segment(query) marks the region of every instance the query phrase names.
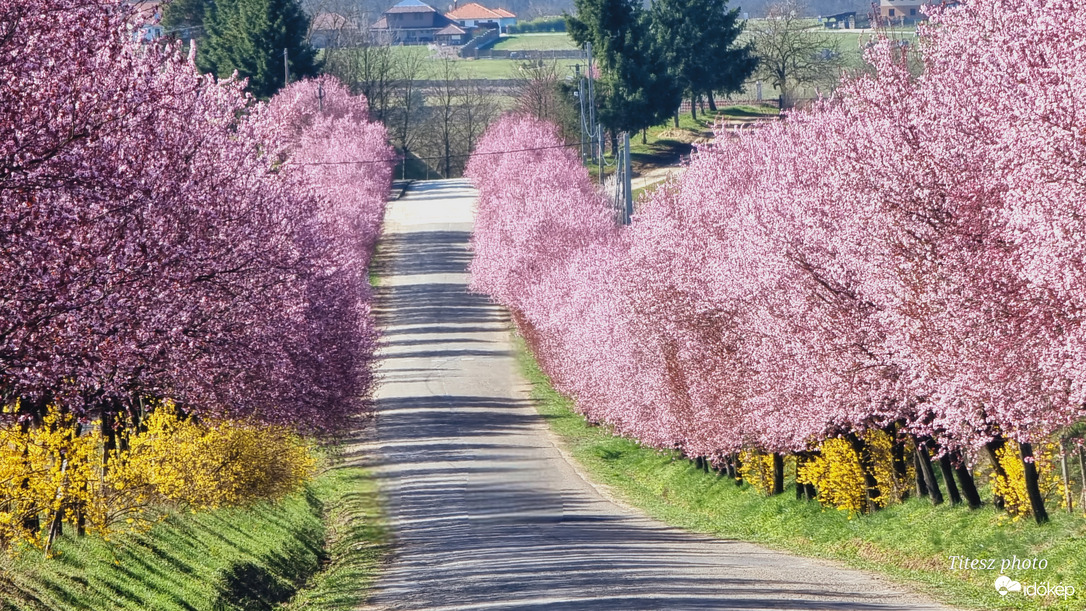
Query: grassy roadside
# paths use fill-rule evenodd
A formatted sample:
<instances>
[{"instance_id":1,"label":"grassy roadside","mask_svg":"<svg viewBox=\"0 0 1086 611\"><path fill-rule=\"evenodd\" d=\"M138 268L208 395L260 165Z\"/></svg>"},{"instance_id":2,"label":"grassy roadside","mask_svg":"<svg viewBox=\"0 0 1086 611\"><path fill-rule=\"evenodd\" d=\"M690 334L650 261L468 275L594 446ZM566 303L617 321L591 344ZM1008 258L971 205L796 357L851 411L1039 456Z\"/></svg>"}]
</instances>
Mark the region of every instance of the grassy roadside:
<instances>
[{"instance_id":1,"label":"grassy roadside","mask_svg":"<svg viewBox=\"0 0 1086 611\"><path fill-rule=\"evenodd\" d=\"M373 479L360 467L334 465L308 484L304 490L274 503L197 513L174 513L145 533L121 535L110 541L95 537L61 539L56 558L46 559L30 550L13 559L0 559L0 610L129 609L133 610L274 609L305 588L289 609L353 609L366 592L387 541ZM350 589L342 587L349 577Z\"/></svg>"},{"instance_id":2,"label":"grassy roadside","mask_svg":"<svg viewBox=\"0 0 1086 611\"><path fill-rule=\"evenodd\" d=\"M964 507L933 507L926 500L914 499L868 516L848 517L845 513L796 500L790 486L783 495L768 498L725 477L703 471L673 452L661 452L638 445L635 441L613 435L603 427L590 426L573 408L570 400L556 393L522 342L519 347L522 370L532 386L538 409L578 462L594 480L607 485L616 495L657 519L679 527L724 538L741 539L800 554L836 560L853 567L879 572L947 603L967 608L1076 610L1086 608L1086 519L1053 511L1053 523L1040 528L1031 522L1009 523L991 506L973 512ZM1047 569L1007 571L1007 575L1027 586L1036 583L1073 585L1077 591L1073 597L1028 597L1016 592L1001 598L992 585L1000 570L951 570L949 556L992 559L1029 558L1046 559Z\"/></svg>"}]
</instances>

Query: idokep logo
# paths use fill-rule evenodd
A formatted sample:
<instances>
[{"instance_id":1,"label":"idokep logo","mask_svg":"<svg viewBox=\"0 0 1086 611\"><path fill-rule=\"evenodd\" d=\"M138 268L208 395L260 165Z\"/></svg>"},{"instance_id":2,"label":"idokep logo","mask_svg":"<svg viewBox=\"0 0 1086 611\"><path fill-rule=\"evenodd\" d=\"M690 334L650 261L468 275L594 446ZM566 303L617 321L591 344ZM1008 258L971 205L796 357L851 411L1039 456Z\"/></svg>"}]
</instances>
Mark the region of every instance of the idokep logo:
<instances>
[{"instance_id":1,"label":"idokep logo","mask_svg":"<svg viewBox=\"0 0 1086 611\"><path fill-rule=\"evenodd\" d=\"M1004 575L1000 575L996 580L994 586L1001 596L1005 596L1009 592L1018 592L1022 590L1021 582L1015 581Z\"/></svg>"},{"instance_id":2,"label":"idokep logo","mask_svg":"<svg viewBox=\"0 0 1086 611\"><path fill-rule=\"evenodd\" d=\"M1069 598L1074 596L1076 591L1074 586L1068 586L1060 584L1056 585L1050 585L1049 582L1034 583L1024 586L1019 582L1014 580L1002 574L994 583L995 588L1001 596L1005 596L1011 592L1020 592L1025 596L1034 597L1039 596L1043 597L1054 596L1058 596L1064 598Z\"/></svg>"}]
</instances>

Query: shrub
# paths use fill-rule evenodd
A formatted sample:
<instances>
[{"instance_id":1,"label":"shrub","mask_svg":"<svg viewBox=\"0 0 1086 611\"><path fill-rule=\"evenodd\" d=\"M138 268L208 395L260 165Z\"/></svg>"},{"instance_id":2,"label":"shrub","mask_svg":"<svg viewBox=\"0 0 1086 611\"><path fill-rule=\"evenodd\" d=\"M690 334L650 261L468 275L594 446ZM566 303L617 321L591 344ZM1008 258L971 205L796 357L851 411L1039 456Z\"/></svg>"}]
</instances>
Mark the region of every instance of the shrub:
<instances>
[{"instance_id":1,"label":"shrub","mask_svg":"<svg viewBox=\"0 0 1086 611\"><path fill-rule=\"evenodd\" d=\"M773 455L761 453L755 450L745 450L740 453L740 460L739 473L743 480L760 492L767 495L772 493L774 480Z\"/></svg>"},{"instance_id":2,"label":"shrub","mask_svg":"<svg viewBox=\"0 0 1086 611\"><path fill-rule=\"evenodd\" d=\"M797 482L816 486L818 500L822 505L853 513L863 513L867 508L867 487L860 457L851 443L841 437L823 441L816 455L798 467ZM880 495L871 501L880 508L894 502L900 502L915 474L914 468L910 465L904 478L900 477L894 469L892 453L893 439L886 432L876 430L865 433L863 440L873 461L872 467L879 489Z\"/></svg>"},{"instance_id":3,"label":"shrub","mask_svg":"<svg viewBox=\"0 0 1086 611\"><path fill-rule=\"evenodd\" d=\"M1024 464L1017 444L1007 443L996 451L996 456L1006 476L1000 475L996 469L989 475L994 493L1002 497L1005 509L1014 521L1033 514L1026 486ZM1054 457L1058 450L1055 444L1045 444L1035 455L1034 459L1038 474L1038 481L1040 492L1046 500L1063 498L1064 487L1054 467Z\"/></svg>"},{"instance_id":4,"label":"shrub","mask_svg":"<svg viewBox=\"0 0 1086 611\"><path fill-rule=\"evenodd\" d=\"M167 504L196 509L246 505L265 499L276 499L299 489L314 473L316 462L307 441L286 428L231 420L206 423L180 416L169 402L149 414L138 428L118 436L120 448L107 450L105 435L52 405L40 424L14 422L0 428L0 538L0 546L13 550L28 545L48 550L66 522L80 531L107 535L119 529L148 527L160 513L154 509Z\"/></svg>"}]
</instances>

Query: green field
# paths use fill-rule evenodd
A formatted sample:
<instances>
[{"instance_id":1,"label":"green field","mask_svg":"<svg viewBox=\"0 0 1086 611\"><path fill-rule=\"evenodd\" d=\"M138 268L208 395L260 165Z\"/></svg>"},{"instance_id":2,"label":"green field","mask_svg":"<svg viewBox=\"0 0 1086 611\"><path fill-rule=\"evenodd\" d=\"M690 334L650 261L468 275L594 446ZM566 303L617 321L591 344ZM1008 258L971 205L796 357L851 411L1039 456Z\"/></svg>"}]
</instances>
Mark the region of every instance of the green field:
<instances>
[{"instance_id":1,"label":"green field","mask_svg":"<svg viewBox=\"0 0 1086 611\"><path fill-rule=\"evenodd\" d=\"M525 60L502 59L461 59L457 58L452 60L456 65L459 75L463 78L484 79L488 80L503 79L515 79L521 76L521 68ZM427 48L422 46L402 46L393 48L393 53L404 56L413 54L421 55L427 59L424 65L423 72L417 78L421 80L435 79L438 72L438 64L443 60L433 56ZM579 62L573 59L545 60L556 61L559 68L564 73L570 75L574 74L573 66ZM541 35L522 35L546 37L554 35L545 34Z\"/></svg>"},{"instance_id":2,"label":"green field","mask_svg":"<svg viewBox=\"0 0 1086 611\"><path fill-rule=\"evenodd\" d=\"M381 512L374 481L367 471L358 467L338 466L325 471L300 492L275 503L197 513L175 513L145 533L119 536L110 542L94 536L60 539L55 557L46 559L34 549L0 561L0 610L26 610L129 609L135 611L270 609L290 601L286 609L350 610L363 603L389 539Z\"/></svg>"},{"instance_id":3,"label":"green field","mask_svg":"<svg viewBox=\"0 0 1086 611\"><path fill-rule=\"evenodd\" d=\"M504 36L490 48L495 50L508 51L535 50L575 50L579 48L569 35L564 33L535 33Z\"/></svg>"},{"instance_id":4,"label":"green field","mask_svg":"<svg viewBox=\"0 0 1086 611\"><path fill-rule=\"evenodd\" d=\"M767 497L718 473L702 471L673 451L658 451L641 446L633 440L611 435L605 427L588 425L572 408L571 401L555 392L523 344L520 351L523 371L531 383L539 411L593 480L603 483L624 500L662 521L679 527L720 537L750 541L808 556L829 558L857 568L878 571L944 602L967 608L1071 611L1086 608L1086 555L1082 548L1086 535L1086 521L1080 512L1074 515L1052 510L1052 523L1040 527L1031 521L1012 522L989 505L972 511L966 507L932 506L929 501L915 498L872 514L850 517L846 513L820 507L817 503L796 500L791 486L781 495ZM992 586L999 570L951 570L949 555L986 559L1034 558L1047 560L1046 570L1022 570L1008 573L1024 585L1043 582L1075 586L1075 597L1028 598L1020 594L1001 598Z\"/></svg>"}]
</instances>

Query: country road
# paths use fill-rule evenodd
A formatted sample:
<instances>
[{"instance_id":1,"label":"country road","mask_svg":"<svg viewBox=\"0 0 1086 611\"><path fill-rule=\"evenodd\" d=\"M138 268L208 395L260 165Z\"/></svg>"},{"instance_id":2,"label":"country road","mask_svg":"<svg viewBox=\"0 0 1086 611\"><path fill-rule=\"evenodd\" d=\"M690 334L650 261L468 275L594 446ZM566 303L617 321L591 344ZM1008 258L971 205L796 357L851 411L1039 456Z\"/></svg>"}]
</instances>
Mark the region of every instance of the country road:
<instances>
[{"instance_id":1,"label":"country road","mask_svg":"<svg viewBox=\"0 0 1086 611\"><path fill-rule=\"evenodd\" d=\"M501 609L603 611L726 609L837 610L946 609L875 576L734 541L717 540L671 528L606 499L565 460L547 426L528 401L526 385L518 375L505 312L466 289L474 192L465 180L416 182L403 198L390 203L377 263L381 276L378 292L378 318L383 331L375 440L370 445L395 534L397 551L378 581L371 608L385 610Z\"/></svg>"}]
</instances>

